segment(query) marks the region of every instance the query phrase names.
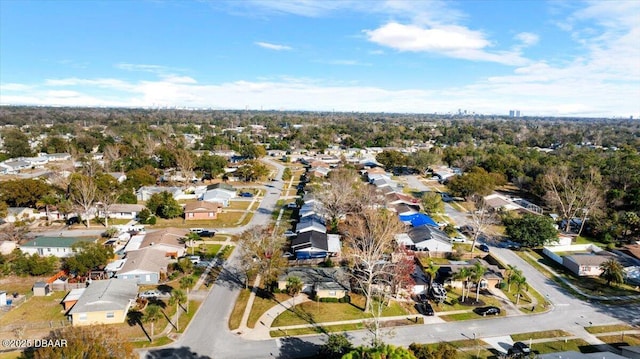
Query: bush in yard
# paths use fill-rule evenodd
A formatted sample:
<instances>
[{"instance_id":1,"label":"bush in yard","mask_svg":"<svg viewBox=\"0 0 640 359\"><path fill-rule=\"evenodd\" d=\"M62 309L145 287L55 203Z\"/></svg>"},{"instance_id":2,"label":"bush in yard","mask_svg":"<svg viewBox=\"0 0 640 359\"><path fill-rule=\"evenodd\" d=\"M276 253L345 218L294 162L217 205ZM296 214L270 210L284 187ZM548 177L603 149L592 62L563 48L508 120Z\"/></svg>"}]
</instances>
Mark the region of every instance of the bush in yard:
<instances>
[{"instance_id":1,"label":"bush in yard","mask_svg":"<svg viewBox=\"0 0 640 359\"><path fill-rule=\"evenodd\" d=\"M146 224L153 225L155 225L157 222L157 218L154 216L152 216L147 219Z\"/></svg>"},{"instance_id":2,"label":"bush in yard","mask_svg":"<svg viewBox=\"0 0 640 359\"><path fill-rule=\"evenodd\" d=\"M454 306L458 304L459 302L458 298L452 298L450 302L452 306Z\"/></svg>"},{"instance_id":3,"label":"bush in yard","mask_svg":"<svg viewBox=\"0 0 640 359\"><path fill-rule=\"evenodd\" d=\"M350 303L351 299L350 301L350 296L348 295L346 295L338 300L340 301L338 302L343 303Z\"/></svg>"}]
</instances>

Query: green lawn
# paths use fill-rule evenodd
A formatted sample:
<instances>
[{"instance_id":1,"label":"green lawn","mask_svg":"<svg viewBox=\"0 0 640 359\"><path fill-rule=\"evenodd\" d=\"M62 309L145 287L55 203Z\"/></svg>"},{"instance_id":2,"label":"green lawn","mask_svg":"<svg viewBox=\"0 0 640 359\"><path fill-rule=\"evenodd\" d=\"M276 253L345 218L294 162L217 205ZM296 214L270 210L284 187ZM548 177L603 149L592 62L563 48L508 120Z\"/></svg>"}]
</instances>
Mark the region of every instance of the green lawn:
<instances>
[{"instance_id":1,"label":"green lawn","mask_svg":"<svg viewBox=\"0 0 640 359\"><path fill-rule=\"evenodd\" d=\"M184 331L191 320L195 314L201 303L202 302L191 300L189 302L189 312L187 312L181 311L179 319L179 329L179 333L185 332Z\"/></svg>"},{"instance_id":2,"label":"green lawn","mask_svg":"<svg viewBox=\"0 0 640 359\"><path fill-rule=\"evenodd\" d=\"M61 300L66 296L67 292L63 291L58 291L49 296L33 296L17 307L0 317L0 326L15 324L27 325L30 323L38 322L61 321L66 322L67 320L64 314L64 310L61 304Z\"/></svg>"},{"instance_id":3,"label":"green lawn","mask_svg":"<svg viewBox=\"0 0 640 359\"><path fill-rule=\"evenodd\" d=\"M361 308L365 305L363 300L354 295L353 303L336 303L306 302L295 306L294 310L289 310L284 312L275 319L272 325L272 327L330 322L370 318L371 314L364 313ZM389 306L385 307L381 316L397 316L413 314L396 302L392 302Z\"/></svg>"},{"instance_id":4,"label":"green lawn","mask_svg":"<svg viewBox=\"0 0 640 359\"><path fill-rule=\"evenodd\" d=\"M632 326L625 324L620 324L618 325L609 325L593 326L585 327L584 329L588 332L592 334L608 333L612 332L616 332L628 330L632 330L637 329Z\"/></svg>"},{"instance_id":5,"label":"green lawn","mask_svg":"<svg viewBox=\"0 0 640 359\"><path fill-rule=\"evenodd\" d=\"M147 340L136 341L132 342L133 347L138 349L143 348L148 348L162 346L172 343L172 340L166 336L162 336L153 340L153 342L150 342Z\"/></svg>"},{"instance_id":6,"label":"green lawn","mask_svg":"<svg viewBox=\"0 0 640 359\"><path fill-rule=\"evenodd\" d=\"M281 293L275 293L272 298L266 298L262 296L258 295L255 297L247 323L248 328L254 328L257 321L266 311L276 305L280 302L285 301L291 297L287 294Z\"/></svg>"},{"instance_id":7,"label":"green lawn","mask_svg":"<svg viewBox=\"0 0 640 359\"><path fill-rule=\"evenodd\" d=\"M538 343L533 343L531 347L532 351L540 354L544 354L556 352L567 351L575 351L585 353L589 353L597 351L598 349L591 346L585 341L581 339L572 339L570 340L563 340L546 342Z\"/></svg>"},{"instance_id":8,"label":"green lawn","mask_svg":"<svg viewBox=\"0 0 640 359\"><path fill-rule=\"evenodd\" d=\"M608 344L610 344L617 348L624 346L640 346L640 334L619 334L621 335L598 336L598 338Z\"/></svg>"},{"instance_id":9,"label":"green lawn","mask_svg":"<svg viewBox=\"0 0 640 359\"><path fill-rule=\"evenodd\" d=\"M280 330L272 330L270 333L271 337L293 336L310 334L329 333L341 332L366 329L366 325L363 321L359 323L356 323L339 325L319 326L307 328ZM418 318L417 322L413 320L407 319L389 322L382 322L382 327L424 324L423 318Z\"/></svg>"},{"instance_id":10,"label":"green lawn","mask_svg":"<svg viewBox=\"0 0 640 359\"><path fill-rule=\"evenodd\" d=\"M2 290L7 292L7 296L13 293L17 293L25 295L31 295L33 285L38 281L43 280L43 278L33 277L29 276L23 277L13 275L9 275L4 277L0 279L0 287Z\"/></svg>"},{"instance_id":11,"label":"green lawn","mask_svg":"<svg viewBox=\"0 0 640 359\"><path fill-rule=\"evenodd\" d=\"M547 331L543 331L515 334L511 335L512 341L526 341L530 339L536 340L538 339L555 338L559 337L572 336L572 334L561 330L551 330Z\"/></svg>"},{"instance_id":12,"label":"green lawn","mask_svg":"<svg viewBox=\"0 0 640 359\"><path fill-rule=\"evenodd\" d=\"M200 243L195 252L195 254L208 259L213 257L218 253L222 246L221 244L204 244ZM188 253L191 253L190 249Z\"/></svg>"},{"instance_id":13,"label":"green lawn","mask_svg":"<svg viewBox=\"0 0 640 359\"><path fill-rule=\"evenodd\" d=\"M477 306L466 305L459 303L454 304L456 305L451 305L453 299L458 300L461 296L461 289L455 288L448 288L447 291L447 299L444 303L439 305L435 304L433 305L435 312L446 311L471 310ZM494 306L501 307L501 303L498 299L484 295L483 295L481 290L480 296L480 300L486 304L481 306ZM474 290L471 290L469 294L471 300L475 300L475 296L476 294Z\"/></svg>"},{"instance_id":14,"label":"green lawn","mask_svg":"<svg viewBox=\"0 0 640 359\"><path fill-rule=\"evenodd\" d=\"M250 201L230 201L229 206L225 208L228 208L226 209L241 210L247 210L249 206L252 202Z\"/></svg>"}]
</instances>

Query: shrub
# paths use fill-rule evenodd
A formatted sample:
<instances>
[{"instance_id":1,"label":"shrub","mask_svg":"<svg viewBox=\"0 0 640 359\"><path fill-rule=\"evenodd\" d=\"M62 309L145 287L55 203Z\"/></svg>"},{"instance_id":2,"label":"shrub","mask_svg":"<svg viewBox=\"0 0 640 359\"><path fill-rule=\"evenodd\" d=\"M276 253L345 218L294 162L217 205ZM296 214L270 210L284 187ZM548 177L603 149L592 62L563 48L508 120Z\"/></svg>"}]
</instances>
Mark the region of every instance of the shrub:
<instances>
[{"instance_id":1,"label":"shrub","mask_svg":"<svg viewBox=\"0 0 640 359\"><path fill-rule=\"evenodd\" d=\"M338 300L340 301L338 302L343 303L350 303L351 299L350 301L350 296L348 295L346 295Z\"/></svg>"},{"instance_id":2,"label":"shrub","mask_svg":"<svg viewBox=\"0 0 640 359\"><path fill-rule=\"evenodd\" d=\"M154 216L152 216L147 219L146 224L153 225L155 225L157 222L157 218Z\"/></svg>"},{"instance_id":3,"label":"shrub","mask_svg":"<svg viewBox=\"0 0 640 359\"><path fill-rule=\"evenodd\" d=\"M450 302L452 306L454 306L458 304L459 302L458 298L452 298Z\"/></svg>"},{"instance_id":4,"label":"shrub","mask_svg":"<svg viewBox=\"0 0 640 359\"><path fill-rule=\"evenodd\" d=\"M334 298L328 297L330 298L320 298L319 301L325 303L337 303L339 302L338 298Z\"/></svg>"}]
</instances>

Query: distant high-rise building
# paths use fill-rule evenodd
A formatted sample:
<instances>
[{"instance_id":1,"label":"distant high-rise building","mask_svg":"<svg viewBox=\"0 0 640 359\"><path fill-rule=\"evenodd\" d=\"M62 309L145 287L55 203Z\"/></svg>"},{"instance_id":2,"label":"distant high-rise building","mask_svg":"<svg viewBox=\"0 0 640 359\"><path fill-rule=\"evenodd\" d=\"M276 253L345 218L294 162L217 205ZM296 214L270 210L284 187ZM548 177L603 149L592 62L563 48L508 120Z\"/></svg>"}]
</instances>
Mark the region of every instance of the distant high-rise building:
<instances>
[{"instance_id":1,"label":"distant high-rise building","mask_svg":"<svg viewBox=\"0 0 640 359\"><path fill-rule=\"evenodd\" d=\"M514 110L510 110L509 113L509 117L514 117L514 112L515 114Z\"/></svg>"},{"instance_id":2,"label":"distant high-rise building","mask_svg":"<svg viewBox=\"0 0 640 359\"><path fill-rule=\"evenodd\" d=\"M516 111L515 117L520 117L520 112L521 111L517 110Z\"/></svg>"}]
</instances>

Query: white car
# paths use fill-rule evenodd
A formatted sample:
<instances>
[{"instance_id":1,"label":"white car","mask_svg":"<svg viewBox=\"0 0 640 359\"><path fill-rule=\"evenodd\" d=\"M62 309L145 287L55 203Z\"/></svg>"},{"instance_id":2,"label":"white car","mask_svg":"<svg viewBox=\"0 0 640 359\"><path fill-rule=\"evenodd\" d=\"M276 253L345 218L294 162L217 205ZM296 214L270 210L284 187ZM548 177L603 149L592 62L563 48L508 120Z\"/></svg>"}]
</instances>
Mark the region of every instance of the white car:
<instances>
[{"instance_id":1,"label":"white car","mask_svg":"<svg viewBox=\"0 0 640 359\"><path fill-rule=\"evenodd\" d=\"M297 233L294 232L290 230L288 230L284 232L284 234L286 237L290 237L297 236Z\"/></svg>"},{"instance_id":2,"label":"white car","mask_svg":"<svg viewBox=\"0 0 640 359\"><path fill-rule=\"evenodd\" d=\"M466 242L466 238L460 235L457 236L452 238L449 238L450 242L462 243Z\"/></svg>"},{"instance_id":3,"label":"white car","mask_svg":"<svg viewBox=\"0 0 640 359\"><path fill-rule=\"evenodd\" d=\"M149 290L139 294L139 297L142 298L157 298L161 295L159 291L155 290Z\"/></svg>"}]
</instances>

